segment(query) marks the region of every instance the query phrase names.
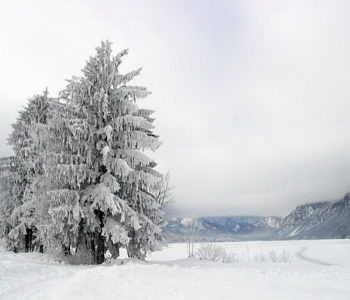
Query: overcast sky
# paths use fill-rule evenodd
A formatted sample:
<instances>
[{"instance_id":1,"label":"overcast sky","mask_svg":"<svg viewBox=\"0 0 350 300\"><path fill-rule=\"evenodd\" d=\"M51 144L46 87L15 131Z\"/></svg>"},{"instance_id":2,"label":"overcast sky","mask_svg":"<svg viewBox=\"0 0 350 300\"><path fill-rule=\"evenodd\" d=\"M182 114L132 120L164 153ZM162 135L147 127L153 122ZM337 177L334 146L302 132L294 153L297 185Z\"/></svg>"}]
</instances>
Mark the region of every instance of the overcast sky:
<instances>
[{"instance_id":1,"label":"overcast sky","mask_svg":"<svg viewBox=\"0 0 350 300\"><path fill-rule=\"evenodd\" d=\"M191 1L187 0L161 1L4 1L0 0L0 156L10 155L11 151L6 142L10 127L27 98L48 87L51 95L55 97L65 85L64 79L79 74L86 60L103 39L110 39L116 52L129 47L130 53L124 60L122 71L128 71L143 65L143 72L136 82L147 86L154 94L140 102L141 106L156 110L156 128L163 142L162 148L152 155L159 163L160 171L170 171L176 199L173 209L177 214L202 215L285 215L298 204L315 201L338 199L350 189L350 1L278 1Z\"/></svg>"}]
</instances>

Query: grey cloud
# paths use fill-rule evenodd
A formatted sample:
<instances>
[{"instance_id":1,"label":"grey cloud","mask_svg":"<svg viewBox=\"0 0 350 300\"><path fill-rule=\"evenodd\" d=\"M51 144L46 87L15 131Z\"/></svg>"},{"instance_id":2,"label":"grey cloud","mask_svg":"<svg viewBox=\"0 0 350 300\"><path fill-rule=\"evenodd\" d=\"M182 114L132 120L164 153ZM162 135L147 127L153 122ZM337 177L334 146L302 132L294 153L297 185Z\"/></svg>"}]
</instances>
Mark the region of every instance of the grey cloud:
<instances>
[{"instance_id":1,"label":"grey cloud","mask_svg":"<svg viewBox=\"0 0 350 300\"><path fill-rule=\"evenodd\" d=\"M285 214L298 203L339 198L350 189L350 158L348 152L350 144L350 119L348 115L350 107L350 37L349 2L345 1L130 1L106 1L103 6L100 1L61 1L54 4L43 1L27 2L18 1L5 4L0 14L1 61L0 79L3 84L1 92L0 154L5 155L10 153L5 140L18 110L28 97L48 86L54 96L64 85L64 79L79 73L84 61L92 52L101 39L109 38L114 44L114 50L130 47L130 53L123 65L126 71L143 65L143 72L136 82L148 86L154 93L142 104L156 110L156 125L164 144L158 152L152 154L159 162L159 168L164 171L170 170L177 200L173 210L185 214L201 215L222 214Z\"/></svg>"}]
</instances>

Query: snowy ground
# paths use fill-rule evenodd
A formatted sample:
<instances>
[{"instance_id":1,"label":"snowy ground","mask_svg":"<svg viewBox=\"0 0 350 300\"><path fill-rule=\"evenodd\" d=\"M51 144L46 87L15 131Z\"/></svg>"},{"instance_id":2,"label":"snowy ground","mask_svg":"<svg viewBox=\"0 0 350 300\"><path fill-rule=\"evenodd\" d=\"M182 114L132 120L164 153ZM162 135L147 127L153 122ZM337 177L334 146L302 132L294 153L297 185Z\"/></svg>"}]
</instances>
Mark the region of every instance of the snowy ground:
<instances>
[{"instance_id":1,"label":"snowy ground","mask_svg":"<svg viewBox=\"0 0 350 300\"><path fill-rule=\"evenodd\" d=\"M317 241L245 242L220 244L230 252L236 253L237 262L228 264L191 260L186 259L186 246L182 244L175 244L149 257L148 263L128 262L122 265L80 266L72 266L60 263L45 255L35 254L16 254L0 251L0 300L33 299L53 300L58 299L85 299L148 299L152 300L183 299L322 299L350 299L350 240L324 240ZM257 262L257 257L267 257L269 250L279 254L285 251L289 253L290 263Z\"/></svg>"}]
</instances>

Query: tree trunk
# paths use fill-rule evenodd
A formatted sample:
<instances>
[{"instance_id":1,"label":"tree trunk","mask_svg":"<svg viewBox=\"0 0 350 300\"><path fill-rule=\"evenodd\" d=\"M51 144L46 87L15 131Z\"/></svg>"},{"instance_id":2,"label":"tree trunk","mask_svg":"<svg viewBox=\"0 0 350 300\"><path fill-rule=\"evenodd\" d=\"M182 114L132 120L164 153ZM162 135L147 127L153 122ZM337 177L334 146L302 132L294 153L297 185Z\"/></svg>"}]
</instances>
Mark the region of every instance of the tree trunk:
<instances>
[{"instance_id":1,"label":"tree trunk","mask_svg":"<svg viewBox=\"0 0 350 300\"><path fill-rule=\"evenodd\" d=\"M91 238L90 236L90 246L91 254L93 258L93 261L96 265L96 249L95 242L93 236L93 234Z\"/></svg>"},{"instance_id":2,"label":"tree trunk","mask_svg":"<svg viewBox=\"0 0 350 300\"><path fill-rule=\"evenodd\" d=\"M97 244L96 255L96 262L97 264L101 264L104 262L105 258L104 256L105 252L105 238L106 237L102 236L101 232L99 232L95 235L97 235L97 239L96 240Z\"/></svg>"},{"instance_id":3,"label":"tree trunk","mask_svg":"<svg viewBox=\"0 0 350 300\"><path fill-rule=\"evenodd\" d=\"M117 244L113 244L112 241L108 240L106 244L107 244L107 247L109 251L110 252L112 257L110 258L114 259L118 258L120 254L120 246L117 242Z\"/></svg>"},{"instance_id":4,"label":"tree trunk","mask_svg":"<svg viewBox=\"0 0 350 300\"><path fill-rule=\"evenodd\" d=\"M25 252L31 252L33 249L32 241L33 239L33 230L31 228L27 228L26 230L25 239Z\"/></svg>"},{"instance_id":5,"label":"tree trunk","mask_svg":"<svg viewBox=\"0 0 350 300\"><path fill-rule=\"evenodd\" d=\"M84 251L88 251L89 249L88 247L87 238L83 231L83 227L84 225L82 220L79 225L78 234L77 240L75 248L76 248L75 252Z\"/></svg>"},{"instance_id":6,"label":"tree trunk","mask_svg":"<svg viewBox=\"0 0 350 300\"><path fill-rule=\"evenodd\" d=\"M62 249L64 256L67 256L71 254L70 251L70 247L68 247L64 245L62 245Z\"/></svg>"},{"instance_id":7,"label":"tree trunk","mask_svg":"<svg viewBox=\"0 0 350 300\"><path fill-rule=\"evenodd\" d=\"M98 216L100 223L101 228L97 231L95 233L96 246L96 250L95 263L97 264L101 264L105 261L105 257L104 257L106 249L105 242L105 238L102 234L102 228L104 224L103 221L104 217L104 213L102 211L98 210L94 213Z\"/></svg>"},{"instance_id":8,"label":"tree trunk","mask_svg":"<svg viewBox=\"0 0 350 300\"><path fill-rule=\"evenodd\" d=\"M131 237L131 239L127 247L127 251L128 257L133 258L144 261L146 257L145 253L143 253L141 247L136 241L136 239L135 232L132 232Z\"/></svg>"}]
</instances>

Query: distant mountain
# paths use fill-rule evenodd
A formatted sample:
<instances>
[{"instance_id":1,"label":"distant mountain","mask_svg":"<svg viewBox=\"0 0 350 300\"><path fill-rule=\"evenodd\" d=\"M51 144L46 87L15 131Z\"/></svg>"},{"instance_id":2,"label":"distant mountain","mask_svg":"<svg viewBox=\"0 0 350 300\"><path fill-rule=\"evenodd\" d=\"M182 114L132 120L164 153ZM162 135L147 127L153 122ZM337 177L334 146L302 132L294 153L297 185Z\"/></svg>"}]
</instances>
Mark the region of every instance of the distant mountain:
<instances>
[{"instance_id":1,"label":"distant mountain","mask_svg":"<svg viewBox=\"0 0 350 300\"><path fill-rule=\"evenodd\" d=\"M187 218L173 218L168 220L168 224L164 229L165 237L170 241L184 241L194 232L196 241L214 241L237 240L306 239L317 239L350 238L350 192L340 200L336 201L328 201L312 203L299 206L283 219L276 217L246 216L214 217L204 217L195 219Z\"/></svg>"},{"instance_id":2,"label":"distant mountain","mask_svg":"<svg viewBox=\"0 0 350 300\"><path fill-rule=\"evenodd\" d=\"M195 219L189 218L173 218L168 220L168 225L164 228L165 236L171 241L183 241L194 232L196 241L211 241L215 240L219 241L230 240L241 240L264 239L274 239L278 234L279 227L282 220L276 217L244 216L232 216L228 217L203 217Z\"/></svg>"},{"instance_id":3,"label":"distant mountain","mask_svg":"<svg viewBox=\"0 0 350 300\"><path fill-rule=\"evenodd\" d=\"M346 194L341 200L335 201L313 203L299 206L282 220L280 232L280 237L284 239L308 239L339 238L350 238L350 194Z\"/></svg>"}]
</instances>

